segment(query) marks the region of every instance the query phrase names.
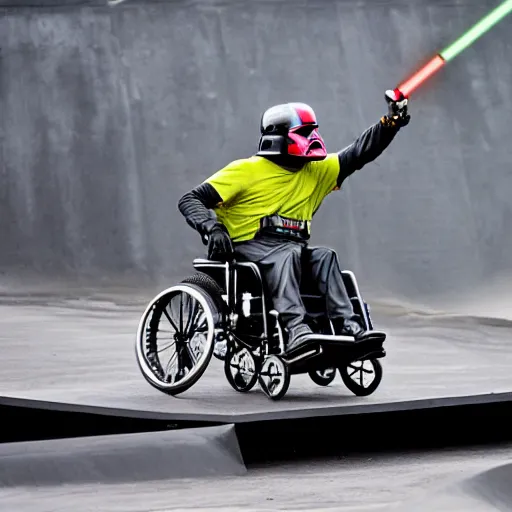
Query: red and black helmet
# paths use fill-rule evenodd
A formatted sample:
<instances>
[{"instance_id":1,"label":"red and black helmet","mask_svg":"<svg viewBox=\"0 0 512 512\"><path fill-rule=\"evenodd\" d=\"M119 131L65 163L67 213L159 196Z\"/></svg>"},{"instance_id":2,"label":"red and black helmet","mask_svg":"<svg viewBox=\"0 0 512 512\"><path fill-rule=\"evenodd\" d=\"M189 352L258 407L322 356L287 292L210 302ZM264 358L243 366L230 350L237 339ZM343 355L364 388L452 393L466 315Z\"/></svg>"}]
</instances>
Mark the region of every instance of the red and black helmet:
<instances>
[{"instance_id":1,"label":"red and black helmet","mask_svg":"<svg viewBox=\"0 0 512 512\"><path fill-rule=\"evenodd\" d=\"M309 105L302 103L288 103L271 107L263 113L260 126L261 136L257 156L273 156L284 155L297 158L303 161L324 160L327 154L324 142L318 131L318 125L315 113Z\"/></svg>"}]
</instances>

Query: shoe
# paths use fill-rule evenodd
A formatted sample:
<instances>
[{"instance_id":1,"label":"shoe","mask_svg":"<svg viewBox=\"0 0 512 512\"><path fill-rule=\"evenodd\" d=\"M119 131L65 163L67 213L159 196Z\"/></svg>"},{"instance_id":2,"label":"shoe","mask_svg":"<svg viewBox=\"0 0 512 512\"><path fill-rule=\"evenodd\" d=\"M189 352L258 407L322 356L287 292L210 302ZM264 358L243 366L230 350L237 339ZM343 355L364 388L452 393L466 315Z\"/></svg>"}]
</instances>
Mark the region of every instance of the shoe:
<instances>
[{"instance_id":1,"label":"shoe","mask_svg":"<svg viewBox=\"0 0 512 512\"><path fill-rule=\"evenodd\" d=\"M332 321L336 335L353 336L355 341L357 343L375 339L384 340L386 336L385 332L372 330L370 331L366 330L357 322L353 320L334 319Z\"/></svg>"},{"instance_id":2,"label":"shoe","mask_svg":"<svg viewBox=\"0 0 512 512\"><path fill-rule=\"evenodd\" d=\"M309 326L305 324L299 324L298 326L294 327L289 330L288 342L285 349L286 355L297 350L307 344L308 340L308 336L312 335L314 333Z\"/></svg>"},{"instance_id":3,"label":"shoe","mask_svg":"<svg viewBox=\"0 0 512 512\"><path fill-rule=\"evenodd\" d=\"M357 342L361 338L363 338L367 332L360 324L352 320L345 320L342 329L342 335L353 336Z\"/></svg>"}]
</instances>

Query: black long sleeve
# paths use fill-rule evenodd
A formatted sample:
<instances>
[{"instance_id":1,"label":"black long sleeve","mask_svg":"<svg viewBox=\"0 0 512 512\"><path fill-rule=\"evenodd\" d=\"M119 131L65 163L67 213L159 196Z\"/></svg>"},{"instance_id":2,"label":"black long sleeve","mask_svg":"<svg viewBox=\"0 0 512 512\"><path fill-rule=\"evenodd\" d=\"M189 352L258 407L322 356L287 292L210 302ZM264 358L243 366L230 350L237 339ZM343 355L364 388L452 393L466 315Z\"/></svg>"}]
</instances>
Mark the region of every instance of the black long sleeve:
<instances>
[{"instance_id":1,"label":"black long sleeve","mask_svg":"<svg viewBox=\"0 0 512 512\"><path fill-rule=\"evenodd\" d=\"M349 176L370 162L376 159L390 144L400 129L399 127L387 125L379 121L365 131L350 145L338 153L340 168L337 185L341 186L342 182Z\"/></svg>"},{"instance_id":2,"label":"black long sleeve","mask_svg":"<svg viewBox=\"0 0 512 512\"><path fill-rule=\"evenodd\" d=\"M178 202L178 209L185 218L188 225L203 235L207 232L216 221L212 215L211 210L223 200L213 186L208 183L203 183L182 196Z\"/></svg>"}]
</instances>

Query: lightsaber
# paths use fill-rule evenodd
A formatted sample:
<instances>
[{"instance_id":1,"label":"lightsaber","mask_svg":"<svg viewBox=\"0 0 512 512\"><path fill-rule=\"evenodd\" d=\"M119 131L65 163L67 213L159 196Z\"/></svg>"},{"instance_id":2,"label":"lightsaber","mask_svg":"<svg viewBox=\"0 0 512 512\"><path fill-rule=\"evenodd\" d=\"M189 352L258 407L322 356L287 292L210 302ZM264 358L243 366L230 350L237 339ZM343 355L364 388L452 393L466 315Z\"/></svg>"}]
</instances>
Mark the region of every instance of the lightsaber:
<instances>
[{"instance_id":1,"label":"lightsaber","mask_svg":"<svg viewBox=\"0 0 512 512\"><path fill-rule=\"evenodd\" d=\"M437 54L412 76L403 82L395 89L395 93L401 92L406 98L423 83L440 69L448 62L457 56L500 21L512 11L512 0L506 0L490 12L460 37L442 51Z\"/></svg>"}]
</instances>

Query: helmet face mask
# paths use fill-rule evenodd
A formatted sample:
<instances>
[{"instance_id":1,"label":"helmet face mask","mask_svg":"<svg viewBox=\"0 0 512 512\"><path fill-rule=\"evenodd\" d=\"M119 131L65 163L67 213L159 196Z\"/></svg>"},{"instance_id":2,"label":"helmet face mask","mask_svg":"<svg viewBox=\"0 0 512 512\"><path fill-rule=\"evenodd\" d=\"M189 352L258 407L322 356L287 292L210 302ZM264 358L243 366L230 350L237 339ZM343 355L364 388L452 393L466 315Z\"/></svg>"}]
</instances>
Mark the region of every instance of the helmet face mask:
<instances>
[{"instance_id":1,"label":"helmet face mask","mask_svg":"<svg viewBox=\"0 0 512 512\"><path fill-rule=\"evenodd\" d=\"M260 129L261 135L259 150L257 155L271 157L281 157L286 160L290 160L299 165L303 165L309 161L323 160L327 155L324 141L318 131L318 126L315 113L311 107L303 103L288 103L269 108L262 116Z\"/></svg>"},{"instance_id":2,"label":"helmet face mask","mask_svg":"<svg viewBox=\"0 0 512 512\"><path fill-rule=\"evenodd\" d=\"M291 129L288 134L288 155L305 158L308 160L323 160L327 154L324 142L318 131L318 125L303 125L296 128Z\"/></svg>"}]
</instances>

